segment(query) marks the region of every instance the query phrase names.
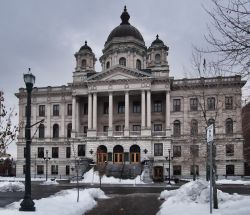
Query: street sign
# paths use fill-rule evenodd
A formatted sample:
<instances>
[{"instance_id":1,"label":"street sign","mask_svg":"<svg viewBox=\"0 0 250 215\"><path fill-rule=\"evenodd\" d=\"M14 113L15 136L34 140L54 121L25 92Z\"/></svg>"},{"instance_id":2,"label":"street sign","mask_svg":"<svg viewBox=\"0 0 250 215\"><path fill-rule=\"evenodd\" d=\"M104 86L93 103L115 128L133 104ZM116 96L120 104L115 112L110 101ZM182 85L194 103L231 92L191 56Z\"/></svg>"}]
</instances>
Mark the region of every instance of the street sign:
<instances>
[{"instance_id":1,"label":"street sign","mask_svg":"<svg viewBox=\"0 0 250 215\"><path fill-rule=\"evenodd\" d=\"M211 125L207 127L207 143L214 141L213 140L213 136L214 126L212 123Z\"/></svg>"}]
</instances>

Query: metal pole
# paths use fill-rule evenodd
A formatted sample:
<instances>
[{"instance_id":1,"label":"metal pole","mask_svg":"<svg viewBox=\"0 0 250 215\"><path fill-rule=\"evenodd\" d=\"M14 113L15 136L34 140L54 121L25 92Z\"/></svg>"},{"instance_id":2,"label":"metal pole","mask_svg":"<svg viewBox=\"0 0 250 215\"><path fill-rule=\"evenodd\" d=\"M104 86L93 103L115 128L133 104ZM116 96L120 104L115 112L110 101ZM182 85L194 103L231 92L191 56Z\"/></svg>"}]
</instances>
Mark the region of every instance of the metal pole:
<instances>
[{"instance_id":1,"label":"metal pole","mask_svg":"<svg viewBox=\"0 0 250 215\"><path fill-rule=\"evenodd\" d=\"M172 184L170 182L170 149L168 150L169 154L169 169L168 173L169 177L169 181L168 184Z\"/></svg>"},{"instance_id":2,"label":"metal pole","mask_svg":"<svg viewBox=\"0 0 250 215\"><path fill-rule=\"evenodd\" d=\"M46 182L48 178L48 150L46 150L46 160L45 158L46 162Z\"/></svg>"},{"instance_id":3,"label":"metal pole","mask_svg":"<svg viewBox=\"0 0 250 215\"><path fill-rule=\"evenodd\" d=\"M213 179L212 172L212 167L213 169L212 162L212 154L213 142L210 142L210 148L209 146L210 150L210 214L212 214L212 206L213 198L212 191L213 193L212 188L212 177Z\"/></svg>"},{"instance_id":4,"label":"metal pole","mask_svg":"<svg viewBox=\"0 0 250 215\"><path fill-rule=\"evenodd\" d=\"M18 210L23 211L35 211L34 203L32 199L31 198L31 179L30 166L31 152L30 148L31 142L31 100L31 94L33 86L33 84L27 83L26 82L27 98L27 103L26 122L25 130L26 148L26 163L25 169L25 193L24 198L20 205L21 205L20 209Z\"/></svg>"}]
</instances>

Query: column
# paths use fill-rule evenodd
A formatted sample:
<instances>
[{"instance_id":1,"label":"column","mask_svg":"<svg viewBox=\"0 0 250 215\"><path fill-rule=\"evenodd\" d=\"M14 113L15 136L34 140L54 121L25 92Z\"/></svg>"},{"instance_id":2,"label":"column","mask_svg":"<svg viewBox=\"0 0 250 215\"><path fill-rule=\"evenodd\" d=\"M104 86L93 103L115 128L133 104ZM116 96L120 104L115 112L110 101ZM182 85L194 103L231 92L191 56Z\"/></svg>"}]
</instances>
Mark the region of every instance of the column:
<instances>
[{"instance_id":1,"label":"column","mask_svg":"<svg viewBox=\"0 0 250 215\"><path fill-rule=\"evenodd\" d=\"M67 129L67 125L65 125L65 106L66 106L64 98L60 106L59 112L61 117L60 116L61 120L60 124L61 128L61 132L60 130L59 134L61 137L65 137L65 126L66 126ZM67 135L66 136L67 138Z\"/></svg>"},{"instance_id":2,"label":"column","mask_svg":"<svg viewBox=\"0 0 250 215\"><path fill-rule=\"evenodd\" d=\"M165 118L166 116L165 120L166 130L166 136L170 136L170 91L167 91L166 94L166 113Z\"/></svg>"},{"instance_id":3,"label":"column","mask_svg":"<svg viewBox=\"0 0 250 215\"><path fill-rule=\"evenodd\" d=\"M141 129L145 129L145 92L144 89L141 93Z\"/></svg>"},{"instance_id":4,"label":"column","mask_svg":"<svg viewBox=\"0 0 250 215\"><path fill-rule=\"evenodd\" d=\"M113 94L111 91L109 94L109 125L108 136L112 136L113 132Z\"/></svg>"},{"instance_id":5,"label":"column","mask_svg":"<svg viewBox=\"0 0 250 215\"><path fill-rule=\"evenodd\" d=\"M80 98L76 99L75 110L75 117L74 115L75 119L75 133L78 133L79 131L80 118L79 109L80 109L79 107L80 103L79 105L79 99Z\"/></svg>"},{"instance_id":6,"label":"column","mask_svg":"<svg viewBox=\"0 0 250 215\"><path fill-rule=\"evenodd\" d=\"M151 92L149 89L147 92L147 129L151 130Z\"/></svg>"},{"instance_id":7,"label":"column","mask_svg":"<svg viewBox=\"0 0 250 215\"><path fill-rule=\"evenodd\" d=\"M125 93L125 129L124 134L125 136L129 136L129 93L127 90Z\"/></svg>"},{"instance_id":8,"label":"column","mask_svg":"<svg viewBox=\"0 0 250 215\"><path fill-rule=\"evenodd\" d=\"M92 128L92 95L90 92L88 95L88 130L91 130Z\"/></svg>"},{"instance_id":9,"label":"column","mask_svg":"<svg viewBox=\"0 0 250 215\"><path fill-rule=\"evenodd\" d=\"M73 135L75 135L76 127L76 98L74 95L72 98L72 137L76 137Z\"/></svg>"},{"instance_id":10,"label":"column","mask_svg":"<svg viewBox=\"0 0 250 215\"><path fill-rule=\"evenodd\" d=\"M97 130L97 93L94 93L93 96L93 130Z\"/></svg>"}]
</instances>

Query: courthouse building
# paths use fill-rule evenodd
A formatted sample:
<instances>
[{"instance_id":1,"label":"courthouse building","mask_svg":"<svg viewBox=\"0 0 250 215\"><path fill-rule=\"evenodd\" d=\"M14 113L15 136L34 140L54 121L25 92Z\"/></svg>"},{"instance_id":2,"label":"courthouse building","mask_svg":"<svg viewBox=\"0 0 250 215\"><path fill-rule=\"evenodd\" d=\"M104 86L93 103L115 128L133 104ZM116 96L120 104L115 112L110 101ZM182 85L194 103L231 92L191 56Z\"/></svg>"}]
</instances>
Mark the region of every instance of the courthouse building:
<instances>
[{"instance_id":1,"label":"courthouse building","mask_svg":"<svg viewBox=\"0 0 250 215\"><path fill-rule=\"evenodd\" d=\"M48 175L65 178L74 175L74 162L75 158L85 161L92 160L96 163L102 163L106 161L110 166L125 167L142 166L145 160L150 160L152 178L158 180L168 175L170 161L170 175L178 177L190 177L195 172L200 176L204 176L206 172L206 149L205 128L211 124L215 124L216 165L217 175L221 176L230 175L244 175L243 144L241 122L241 89L245 83L239 76L186 79L175 79L169 69L168 54L169 48L157 35L149 47L146 47L143 37L138 29L131 25L129 21L130 17L125 7L121 17L121 24L114 28L109 35L104 45L103 53L99 60L102 68L100 72L95 71L96 58L91 48L86 42L75 55L76 65L73 75L73 80L70 84L61 86L35 87L32 93L32 124L44 118L44 123L32 128L33 137L31 148L31 175L44 177L46 170L46 151L50 159L48 163ZM25 174L25 150L24 125L20 132L17 144L17 177ZM19 100L19 122L25 124L26 91L22 87L16 95ZM87 162L82 162L83 166Z\"/></svg>"}]
</instances>

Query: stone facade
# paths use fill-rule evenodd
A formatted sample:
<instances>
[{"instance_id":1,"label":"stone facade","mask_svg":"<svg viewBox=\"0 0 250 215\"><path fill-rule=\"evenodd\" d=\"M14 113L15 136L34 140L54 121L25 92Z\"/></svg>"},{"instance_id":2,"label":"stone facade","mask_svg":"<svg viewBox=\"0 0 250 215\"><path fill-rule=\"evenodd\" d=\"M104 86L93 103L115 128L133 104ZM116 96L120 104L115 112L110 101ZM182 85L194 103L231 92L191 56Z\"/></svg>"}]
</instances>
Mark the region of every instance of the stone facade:
<instances>
[{"instance_id":1,"label":"stone facade","mask_svg":"<svg viewBox=\"0 0 250 215\"><path fill-rule=\"evenodd\" d=\"M176 80L169 76L169 67L167 58L169 49L158 36L147 49L139 31L128 22L129 16L125 8L121 16L122 23L111 32L105 45L100 60L102 67L102 72L95 72L95 56L91 49L86 42L75 55L76 59L76 67L73 73L73 82L67 86L34 88L32 95L32 124L44 118L44 123L38 127L32 127L33 136L31 151L32 164L31 169L32 175L45 176L45 158L47 150L50 158L48 168L49 176L61 177L65 178L74 175L75 158L81 161L92 160L97 163L107 162L111 165L121 166L130 164L137 165L149 160L151 164L151 176L156 180L161 180L168 175L170 161L170 177L191 177L193 164L198 167L194 168L199 176L204 176L206 172L206 150L205 129L210 123L215 123L215 135L217 175L221 176L230 175L243 175L244 171L243 150L243 143L241 127L241 88L245 83L240 76L187 79ZM17 147L17 176L23 175L25 160L24 156L25 150L24 127L20 131ZM21 124L25 125L26 92L22 87L16 95L19 99L19 120Z\"/></svg>"}]
</instances>

